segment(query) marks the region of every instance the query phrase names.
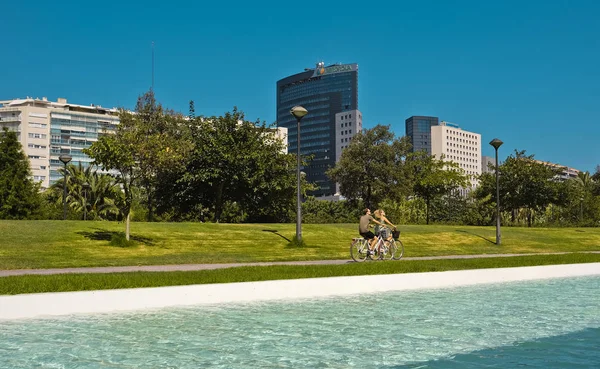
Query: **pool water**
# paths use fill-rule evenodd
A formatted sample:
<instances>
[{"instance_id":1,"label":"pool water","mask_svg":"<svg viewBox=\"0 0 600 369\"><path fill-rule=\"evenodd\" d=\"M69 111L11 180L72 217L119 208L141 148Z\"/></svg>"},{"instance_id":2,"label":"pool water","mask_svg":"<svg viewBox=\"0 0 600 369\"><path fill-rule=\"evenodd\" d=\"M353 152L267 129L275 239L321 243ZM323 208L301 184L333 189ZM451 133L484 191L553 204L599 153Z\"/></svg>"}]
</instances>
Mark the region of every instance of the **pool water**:
<instances>
[{"instance_id":1,"label":"pool water","mask_svg":"<svg viewBox=\"0 0 600 369\"><path fill-rule=\"evenodd\" d=\"M7 368L338 368L503 368L521 366L536 368L593 368L599 367L600 327L600 276L579 278L557 279L444 289L356 295L351 297L204 306L127 313L71 316L58 318L0 321L0 367Z\"/></svg>"}]
</instances>

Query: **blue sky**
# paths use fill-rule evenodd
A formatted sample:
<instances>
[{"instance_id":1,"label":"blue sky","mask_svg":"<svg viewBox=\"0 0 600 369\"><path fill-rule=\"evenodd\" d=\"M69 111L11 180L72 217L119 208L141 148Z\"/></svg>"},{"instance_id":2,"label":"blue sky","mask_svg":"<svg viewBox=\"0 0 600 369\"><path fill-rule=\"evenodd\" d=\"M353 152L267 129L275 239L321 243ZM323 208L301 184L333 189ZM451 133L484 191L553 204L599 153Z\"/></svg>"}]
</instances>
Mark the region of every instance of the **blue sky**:
<instances>
[{"instance_id":1,"label":"blue sky","mask_svg":"<svg viewBox=\"0 0 600 369\"><path fill-rule=\"evenodd\" d=\"M600 34L600 2L586 0L568 1L443 1L337 2L229 1L211 2L195 1L145 2L122 1L84 2L67 0L58 3L49 1L8 2L2 5L3 45L0 60L0 100L21 97L66 97L72 103L133 108L137 97L151 86L151 42L155 41L155 89L158 99L167 107L187 113L188 101L194 99L197 114L217 115L238 106L250 120L260 119L272 123L275 119L275 81L319 62L359 63L359 106L367 129L379 123L389 125L398 136L404 135L404 120L411 115L432 115L483 135L483 155L493 155L493 149L486 143L496 136L504 141L499 157L503 158L518 148L539 159L594 172L600 161Z\"/></svg>"}]
</instances>

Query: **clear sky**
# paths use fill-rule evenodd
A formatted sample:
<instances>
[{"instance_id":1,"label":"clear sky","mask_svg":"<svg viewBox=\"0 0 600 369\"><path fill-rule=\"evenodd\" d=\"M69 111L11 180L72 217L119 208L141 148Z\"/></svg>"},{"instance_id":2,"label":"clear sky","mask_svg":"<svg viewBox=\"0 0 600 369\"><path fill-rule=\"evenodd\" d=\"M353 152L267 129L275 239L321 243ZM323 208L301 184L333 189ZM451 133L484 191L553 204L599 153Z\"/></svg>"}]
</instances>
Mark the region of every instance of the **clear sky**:
<instances>
[{"instance_id":1,"label":"clear sky","mask_svg":"<svg viewBox=\"0 0 600 369\"><path fill-rule=\"evenodd\" d=\"M114 1L90 2L66 0L61 2L32 0L26 2L8 1L0 7L3 40L0 55L0 100L21 97L65 97L72 103L133 108L137 97L151 87L151 42L155 41L155 92L164 106L187 113L188 101L194 99L197 114L218 115L238 106L251 121L259 118L271 124L275 119L276 81L317 63L359 63L359 106L367 129L379 123L389 125L398 136L404 135L404 120L411 115L432 115L482 135L482 154L493 156L493 149L487 143L496 136L504 141L499 157L503 159L516 148L541 159L593 172L600 161L600 0L416 1L326 1L322 2L266 1Z\"/></svg>"}]
</instances>

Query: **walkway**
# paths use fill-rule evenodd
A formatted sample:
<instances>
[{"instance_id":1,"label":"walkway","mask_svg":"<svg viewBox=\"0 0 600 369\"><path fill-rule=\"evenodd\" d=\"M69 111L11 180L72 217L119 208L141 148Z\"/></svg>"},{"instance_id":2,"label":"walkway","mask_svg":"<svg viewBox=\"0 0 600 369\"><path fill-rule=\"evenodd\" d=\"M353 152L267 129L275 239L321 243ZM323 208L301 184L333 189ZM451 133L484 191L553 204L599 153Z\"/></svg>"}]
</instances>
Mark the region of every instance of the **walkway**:
<instances>
[{"instance_id":1,"label":"walkway","mask_svg":"<svg viewBox=\"0 0 600 369\"><path fill-rule=\"evenodd\" d=\"M165 265L129 266L92 267L80 268L31 269L7 270L0 270L0 277L27 275L75 274L80 273L109 273L132 272L160 272L209 270L248 266L292 265L335 265L353 263L353 260L320 260L316 261L294 261L272 262L240 263L216 264L187 264ZM500 254L460 255L439 256L417 257L405 257L401 260L425 260L448 259L461 259L484 258L525 256L534 255L551 255L574 254L571 252L558 252L560 253ZM583 253L589 253L600 254L600 251L580 252Z\"/></svg>"}]
</instances>

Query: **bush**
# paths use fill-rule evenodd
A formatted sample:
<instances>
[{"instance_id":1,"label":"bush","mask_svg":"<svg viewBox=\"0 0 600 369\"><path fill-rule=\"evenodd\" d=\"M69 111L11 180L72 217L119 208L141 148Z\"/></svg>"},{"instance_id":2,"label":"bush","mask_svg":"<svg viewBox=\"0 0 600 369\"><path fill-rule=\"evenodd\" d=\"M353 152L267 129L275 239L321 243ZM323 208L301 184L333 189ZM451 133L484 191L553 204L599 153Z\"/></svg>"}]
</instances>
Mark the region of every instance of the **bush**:
<instances>
[{"instance_id":1,"label":"bush","mask_svg":"<svg viewBox=\"0 0 600 369\"><path fill-rule=\"evenodd\" d=\"M360 216L360 207L354 206L347 201L343 200L338 201L318 200L313 197L309 197L302 205L302 219L303 223L312 224L347 223L357 223ZM295 213L293 218L295 222Z\"/></svg>"},{"instance_id":2,"label":"bush","mask_svg":"<svg viewBox=\"0 0 600 369\"><path fill-rule=\"evenodd\" d=\"M124 232L120 232L112 234L110 244L111 246L122 247L128 247L133 246L135 245L135 241L131 240L128 241Z\"/></svg>"}]
</instances>

